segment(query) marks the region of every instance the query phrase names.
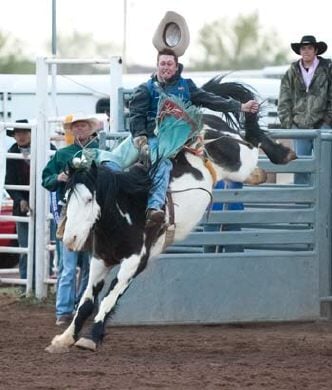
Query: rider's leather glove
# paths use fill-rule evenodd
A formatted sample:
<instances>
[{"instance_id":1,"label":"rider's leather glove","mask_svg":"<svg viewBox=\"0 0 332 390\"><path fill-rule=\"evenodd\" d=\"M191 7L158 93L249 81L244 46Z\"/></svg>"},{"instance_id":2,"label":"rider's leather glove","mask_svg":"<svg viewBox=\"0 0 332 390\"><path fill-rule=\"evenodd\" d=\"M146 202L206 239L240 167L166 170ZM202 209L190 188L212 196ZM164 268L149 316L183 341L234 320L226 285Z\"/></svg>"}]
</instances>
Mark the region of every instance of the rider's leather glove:
<instances>
[{"instance_id":1,"label":"rider's leather glove","mask_svg":"<svg viewBox=\"0 0 332 390\"><path fill-rule=\"evenodd\" d=\"M145 168L149 169L151 163L150 160L150 153L148 141L146 136L142 135L144 136L138 136L133 139L134 145L139 151L139 160L143 165Z\"/></svg>"},{"instance_id":2,"label":"rider's leather glove","mask_svg":"<svg viewBox=\"0 0 332 390\"><path fill-rule=\"evenodd\" d=\"M144 135L140 136L138 136L133 139L134 146L139 150L141 150L143 146L147 144L147 137Z\"/></svg>"}]
</instances>

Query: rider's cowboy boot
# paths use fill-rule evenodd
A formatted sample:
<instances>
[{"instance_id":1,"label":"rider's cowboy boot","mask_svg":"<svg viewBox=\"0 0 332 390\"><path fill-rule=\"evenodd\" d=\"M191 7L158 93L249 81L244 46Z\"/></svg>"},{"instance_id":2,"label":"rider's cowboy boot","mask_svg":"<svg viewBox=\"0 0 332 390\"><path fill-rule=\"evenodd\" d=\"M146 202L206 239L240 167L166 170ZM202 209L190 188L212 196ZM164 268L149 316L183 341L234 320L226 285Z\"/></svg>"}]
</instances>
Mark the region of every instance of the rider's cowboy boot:
<instances>
[{"instance_id":1,"label":"rider's cowboy boot","mask_svg":"<svg viewBox=\"0 0 332 390\"><path fill-rule=\"evenodd\" d=\"M159 210L150 208L150 209L147 210L146 219L146 225L144 225L148 228L153 227L160 225L160 226L164 223L165 217L165 213L163 210Z\"/></svg>"}]
</instances>

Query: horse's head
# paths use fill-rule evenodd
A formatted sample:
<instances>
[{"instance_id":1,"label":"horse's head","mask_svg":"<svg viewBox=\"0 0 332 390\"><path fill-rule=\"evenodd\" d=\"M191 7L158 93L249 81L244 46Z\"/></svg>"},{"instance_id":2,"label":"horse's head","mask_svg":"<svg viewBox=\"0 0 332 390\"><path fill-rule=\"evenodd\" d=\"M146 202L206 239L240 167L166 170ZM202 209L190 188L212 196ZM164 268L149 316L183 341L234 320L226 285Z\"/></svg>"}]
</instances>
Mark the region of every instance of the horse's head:
<instances>
[{"instance_id":1,"label":"horse's head","mask_svg":"<svg viewBox=\"0 0 332 390\"><path fill-rule=\"evenodd\" d=\"M94 163L89 167L69 168L69 180L67 184L66 198L67 198L66 214L67 218L64 231L63 240L64 244L71 250L79 251L83 248L89 236L91 230L100 214L100 207L97 202L96 195L96 187L98 171L96 166Z\"/></svg>"}]
</instances>

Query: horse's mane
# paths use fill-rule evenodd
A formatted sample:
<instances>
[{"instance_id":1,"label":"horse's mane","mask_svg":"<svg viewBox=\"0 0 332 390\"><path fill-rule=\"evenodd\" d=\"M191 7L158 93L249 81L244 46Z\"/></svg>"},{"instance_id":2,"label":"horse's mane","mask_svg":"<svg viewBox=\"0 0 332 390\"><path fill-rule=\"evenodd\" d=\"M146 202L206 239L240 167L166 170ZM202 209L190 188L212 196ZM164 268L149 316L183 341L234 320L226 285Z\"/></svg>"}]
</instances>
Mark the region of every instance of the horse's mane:
<instances>
[{"instance_id":1,"label":"horse's mane","mask_svg":"<svg viewBox=\"0 0 332 390\"><path fill-rule=\"evenodd\" d=\"M75 169L71 168L69 174L69 179L66 187L70 192L75 190L75 186L80 183L85 185L91 193L97 192L97 203L106 209L112 209L119 196L130 197L135 204L135 199L141 200L142 197L147 197L147 195L151 186L151 179L147 171L137 165L132 167L129 171L123 172L115 172L104 166L98 166L93 162L90 167L84 167Z\"/></svg>"},{"instance_id":2,"label":"horse's mane","mask_svg":"<svg viewBox=\"0 0 332 390\"><path fill-rule=\"evenodd\" d=\"M203 114L203 123L211 129L214 129L213 134L210 135L212 136L207 136L207 138L214 138L216 135L216 131L225 131L230 133L239 134L239 131L230 126L230 124L228 123L220 117L212 114ZM205 130L205 134L208 135L206 134L212 133L208 130Z\"/></svg>"}]
</instances>

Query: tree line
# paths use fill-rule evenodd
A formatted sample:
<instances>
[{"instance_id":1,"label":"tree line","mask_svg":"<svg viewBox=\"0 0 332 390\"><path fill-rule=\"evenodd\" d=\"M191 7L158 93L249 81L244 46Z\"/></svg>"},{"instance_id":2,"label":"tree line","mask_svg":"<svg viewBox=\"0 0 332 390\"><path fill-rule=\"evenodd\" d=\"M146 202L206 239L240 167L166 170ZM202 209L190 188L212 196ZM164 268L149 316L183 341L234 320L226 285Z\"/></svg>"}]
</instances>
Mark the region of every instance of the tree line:
<instances>
[{"instance_id":1,"label":"tree line","mask_svg":"<svg viewBox=\"0 0 332 390\"><path fill-rule=\"evenodd\" d=\"M192 44L199 54L190 60L190 65L185 68L192 71L258 69L270 65L278 65L287 63L289 50L281 46L276 31L262 31L260 24L258 12L244 16L240 15L234 21L223 18L204 25L198 33L198 41ZM79 58L96 57L100 58L109 57L114 53L118 53L120 48L114 43L95 42L93 34L75 32L70 36L58 36L57 41L57 58ZM0 73L35 73L35 62L25 56L23 44L17 39L9 34L0 31ZM109 70L87 64L75 65L59 65L58 72L64 74L72 74L107 73ZM137 64L126 64L127 71L131 73L148 71L152 68L145 68ZM51 42L46 45L51 48Z\"/></svg>"}]
</instances>

